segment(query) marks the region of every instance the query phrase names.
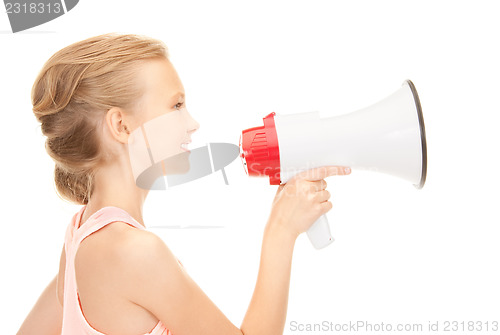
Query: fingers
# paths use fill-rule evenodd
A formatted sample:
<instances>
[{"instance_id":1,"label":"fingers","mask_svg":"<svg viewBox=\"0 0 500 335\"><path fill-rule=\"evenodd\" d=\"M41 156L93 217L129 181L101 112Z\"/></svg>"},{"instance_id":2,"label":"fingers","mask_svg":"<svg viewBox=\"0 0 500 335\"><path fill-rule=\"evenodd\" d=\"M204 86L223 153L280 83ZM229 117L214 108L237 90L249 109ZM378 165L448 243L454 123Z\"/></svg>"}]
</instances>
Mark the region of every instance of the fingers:
<instances>
[{"instance_id":1,"label":"fingers","mask_svg":"<svg viewBox=\"0 0 500 335\"><path fill-rule=\"evenodd\" d=\"M321 203L326 201L330 199L331 195L329 191L325 190L324 190L317 192L315 196L317 201Z\"/></svg>"},{"instance_id":2,"label":"fingers","mask_svg":"<svg viewBox=\"0 0 500 335\"><path fill-rule=\"evenodd\" d=\"M322 214L325 214L333 208L333 206L331 202L330 201L326 201L319 204L320 206L320 210Z\"/></svg>"},{"instance_id":3,"label":"fingers","mask_svg":"<svg viewBox=\"0 0 500 335\"><path fill-rule=\"evenodd\" d=\"M311 169L298 173L295 177L304 179L310 181L318 181L325 178L329 176L338 175L345 175L350 174L351 170L349 167L335 166L324 166L320 167Z\"/></svg>"},{"instance_id":4,"label":"fingers","mask_svg":"<svg viewBox=\"0 0 500 335\"><path fill-rule=\"evenodd\" d=\"M323 190L326 189L327 185L327 183L324 179L317 181L309 182L311 191L315 191L318 192Z\"/></svg>"}]
</instances>

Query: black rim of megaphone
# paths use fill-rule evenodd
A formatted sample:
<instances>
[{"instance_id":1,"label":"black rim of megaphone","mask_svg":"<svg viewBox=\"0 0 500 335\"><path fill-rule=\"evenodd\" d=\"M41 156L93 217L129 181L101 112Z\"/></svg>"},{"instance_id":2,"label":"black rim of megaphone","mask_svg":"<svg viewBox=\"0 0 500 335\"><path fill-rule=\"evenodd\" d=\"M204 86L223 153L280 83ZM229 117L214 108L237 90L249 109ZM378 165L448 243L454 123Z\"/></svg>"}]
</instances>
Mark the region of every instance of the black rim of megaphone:
<instances>
[{"instance_id":1,"label":"black rim of megaphone","mask_svg":"<svg viewBox=\"0 0 500 335\"><path fill-rule=\"evenodd\" d=\"M419 121L420 133L422 149L422 169L421 178L419 184L415 184L415 188L421 189L424 185L426 180L427 168L427 150L425 129L424 120L421 106L419 97L415 86L411 80L406 80L406 82L409 86L413 95L418 116Z\"/></svg>"}]
</instances>

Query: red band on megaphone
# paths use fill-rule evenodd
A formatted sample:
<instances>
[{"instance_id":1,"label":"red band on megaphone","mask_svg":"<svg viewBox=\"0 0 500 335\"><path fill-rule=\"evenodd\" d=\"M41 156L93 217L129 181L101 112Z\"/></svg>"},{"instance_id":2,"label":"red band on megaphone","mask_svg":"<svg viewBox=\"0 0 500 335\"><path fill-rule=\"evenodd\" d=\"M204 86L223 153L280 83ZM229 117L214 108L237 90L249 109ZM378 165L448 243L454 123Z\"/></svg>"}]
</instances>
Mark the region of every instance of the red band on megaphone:
<instances>
[{"instance_id":1,"label":"red band on megaphone","mask_svg":"<svg viewBox=\"0 0 500 335\"><path fill-rule=\"evenodd\" d=\"M264 126L256 127L243 130L241 139L240 140L241 152L240 156L243 162L247 166L247 171L250 176L269 176L271 185L280 185L280 164L279 147L276 129L274 119L275 113L273 112L263 118Z\"/></svg>"}]
</instances>

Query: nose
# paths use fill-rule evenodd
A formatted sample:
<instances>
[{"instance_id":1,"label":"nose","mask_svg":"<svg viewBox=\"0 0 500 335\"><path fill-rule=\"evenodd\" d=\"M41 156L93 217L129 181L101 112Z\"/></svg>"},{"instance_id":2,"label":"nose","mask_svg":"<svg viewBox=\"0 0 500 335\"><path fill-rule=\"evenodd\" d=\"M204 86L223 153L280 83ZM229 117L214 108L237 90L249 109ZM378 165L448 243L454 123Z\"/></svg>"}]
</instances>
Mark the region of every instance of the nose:
<instances>
[{"instance_id":1,"label":"nose","mask_svg":"<svg viewBox=\"0 0 500 335\"><path fill-rule=\"evenodd\" d=\"M200 126L200 124L193 118L189 112L188 113L188 132L191 134L198 130Z\"/></svg>"}]
</instances>

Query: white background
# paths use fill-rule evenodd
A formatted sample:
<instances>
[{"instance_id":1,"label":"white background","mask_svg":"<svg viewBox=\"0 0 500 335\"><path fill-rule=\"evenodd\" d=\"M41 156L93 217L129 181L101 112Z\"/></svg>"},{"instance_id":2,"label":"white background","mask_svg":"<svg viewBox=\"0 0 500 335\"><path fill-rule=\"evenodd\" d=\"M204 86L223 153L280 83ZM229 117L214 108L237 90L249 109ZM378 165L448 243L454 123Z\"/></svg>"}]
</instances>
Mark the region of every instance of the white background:
<instances>
[{"instance_id":1,"label":"white background","mask_svg":"<svg viewBox=\"0 0 500 335\"><path fill-rule=\"evenodd\" d=\"M46 285L57 273L65 228L79 207L58 199L52 181L53 164L44 150L44 138L30 108L30 88L43 63L61 47L94 35L110 32L139 33L159 38L168 45L172 60L185 86L189 111L201 124L192 147L210 142L238 142L240 130L262 124L262 118L270 112L289 113L319 110L323 116L335 116L367 106L396 91L405 79L412 79L419 93L424 113L428 145L428 174L426 186L420 191L405 181L378 173L354 171L351 176L328 178L334 209L328 214L336 242L322 251L314 250L304 234L298 239L294 255L286 334L296 334L289 329L292 321L303 323L366 321L374 323L422 323L425 330L429 321L500 321L499 222L499 130L500 62L498 6L492 1L140 1L135 2L84 0L65 16L25 32L11 34L6 13L0 13L0 48L1 176L2 182L0 250L1 264L0 309L1 334L14 334ZM150 229L164 240L202 288L236 326L240 325L253 291L259 262L262 233L276 188L263 179L248 178L238 160L226 168L230 186L226 186L220 173L169 190L151 192L144 208L146 225L224 225L217 229Z\"/></svg>"}]
</instances>

